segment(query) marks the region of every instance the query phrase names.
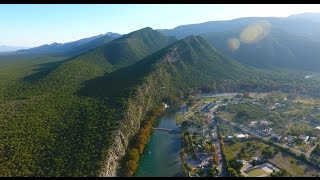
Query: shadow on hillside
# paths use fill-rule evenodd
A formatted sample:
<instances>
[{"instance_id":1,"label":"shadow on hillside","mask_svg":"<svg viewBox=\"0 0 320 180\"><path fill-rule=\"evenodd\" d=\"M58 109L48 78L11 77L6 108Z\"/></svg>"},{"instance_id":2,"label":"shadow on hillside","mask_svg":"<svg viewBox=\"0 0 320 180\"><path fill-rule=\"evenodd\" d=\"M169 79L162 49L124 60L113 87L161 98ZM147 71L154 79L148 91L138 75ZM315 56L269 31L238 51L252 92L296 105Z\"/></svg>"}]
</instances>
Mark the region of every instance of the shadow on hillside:
<instances>
[{"instance_id":1,"label":"shadow on hillside","mask_svg":"<svg viewBox=\"0 0 320 180\"><path fill-rule=\"evenodd\" d=\"M136 88L138 88L144 76L149 72L149 68L146 68L144 64L137 64L134 66L130 66L122 68L110 73L108 73L103 76L97 77L89 80L83 83L83 87L77 92L78 95L83 96L91 97L99 99L104 98L112 99L117 101L128 97Z\"/></svg>"},{"instance_id":2,"label":"shadow on hillside","mask_svg":"<svg viewBox=\"0 0 320 180\"><path fill-rule=\"evenodd\" d=\"M61 64L67 61L69 59L55 62L50 62L46 63L38 64L33 65L34 69L31 70L35 72L34 73L23 78L22 80L29 83L34 83L42 79L58 68Z\"/></svg>"}]
</instances>

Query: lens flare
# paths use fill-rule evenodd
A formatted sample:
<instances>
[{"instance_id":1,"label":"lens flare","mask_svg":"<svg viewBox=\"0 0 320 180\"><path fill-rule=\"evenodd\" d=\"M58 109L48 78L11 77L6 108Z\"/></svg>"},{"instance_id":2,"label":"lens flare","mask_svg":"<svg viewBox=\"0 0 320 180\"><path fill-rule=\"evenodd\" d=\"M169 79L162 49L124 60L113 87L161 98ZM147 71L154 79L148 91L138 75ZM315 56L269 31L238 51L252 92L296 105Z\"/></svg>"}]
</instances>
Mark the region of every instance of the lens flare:
<instances>
[{"instance_id":1,"label":"lens flare","mask_svg":"<svg viewBox=\"0 0 320 180\"><path fill-rule=\"evenodd\" d=\"M255 43L261 40L268 35L269 32L272 24L267 21L259 21L259 22L252 24L247 27L241 32L240 37L240 41L244 43L251 44L251 43Z\"/></svg>"},{"instance_id":2,"label":"lens flare","mask_svg":"<svg viewBox=\"0 0 320 180\"><path fill-rule=\"evenodd\" d=\"M236 50L240 47L240 41L236 38L231 38L227 40L227 43L228 47L231 51L235 51Z\"/></svg>"}]
</instances>

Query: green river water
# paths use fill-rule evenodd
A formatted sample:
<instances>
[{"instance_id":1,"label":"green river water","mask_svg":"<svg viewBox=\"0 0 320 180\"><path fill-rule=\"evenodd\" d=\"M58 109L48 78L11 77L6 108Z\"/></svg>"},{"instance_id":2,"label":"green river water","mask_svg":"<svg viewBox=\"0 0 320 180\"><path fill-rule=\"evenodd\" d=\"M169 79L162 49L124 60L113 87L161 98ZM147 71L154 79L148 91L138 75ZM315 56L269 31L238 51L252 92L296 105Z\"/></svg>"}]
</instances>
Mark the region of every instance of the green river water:
<instances>
[{"instance_id":1,"label":"green river water","mask_svg":"<svg viewBox=\"0 0 320 180\"><path fill-rule=\"evenodd\" d=\"M181 148L181 144L180 133L166 131L160 130L154 130L150 138L149 142L146 146L144 152L140 158L138 170L136 171L135 176L142 177L157 177L161 176L170 177L179 176L183 176L181 168L181 161L179 155ZM176 112L167 112L161 117L160 117L158 125L156 127L160 128L175 129L177 128L175 120L175 116Z\"/></svg>"}]
</instances>

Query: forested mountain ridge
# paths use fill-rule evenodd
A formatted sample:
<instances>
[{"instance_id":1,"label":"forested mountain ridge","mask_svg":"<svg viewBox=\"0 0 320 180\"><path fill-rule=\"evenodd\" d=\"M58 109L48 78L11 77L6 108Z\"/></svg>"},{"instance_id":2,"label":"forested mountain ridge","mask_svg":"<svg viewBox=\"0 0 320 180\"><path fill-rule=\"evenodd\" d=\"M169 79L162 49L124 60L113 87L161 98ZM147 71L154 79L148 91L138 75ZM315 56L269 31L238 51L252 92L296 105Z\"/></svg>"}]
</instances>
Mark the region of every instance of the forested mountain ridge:
<instances>
[{"instance_id":1,"label":"forested mountain ridge","mask_svg":"<svg viewBox=\"0 0 320 180\"><path fill-rule=\"evenodd\" d=\"M210 84L220 77L222 79L231 79L240 78L239 75L243 73L243 77L247 76L255 72L254 68L248 66L244 66L237 62L219 53L202 38L199 36L190 36L179 41L157 52L134 64L118 70L111 74L91 80L87 84L83 93L88 93L94 97L100 96L102 97L106 96L113 97L122 96L127 93L121 93L118 89L123 89L128 90L129 86L134 85L150 73L155 70L155 67L162 68L168 65L172 66L172 73L168 79L174 79L176 87L179 84L186 86L200 87L199 85L204 83L200 80L205 80ZM179 79L181 75L185 76L183 80ZM188 90L180 86L178 89ZM108 87L109 83L114 85L112 87ZM93 88L93 92L89 90Z\"/></svg>"},{"instance_id":2,"label":"forested mountain ridge","mask_svg":"<svg viewBox=\"0 0 320 180\"><path fill-rule=\"evenodd\" d=\"M0 174L3 176L92 176L97 175L97 170L102 166L101 162L104 158L104 154L107 148L108 150L113 134L118 127L119 116L124 112L119 107L111 106L109 102L106 98L101 99L79 96L77 92L84 82L93 78L104 75L106 73L110 73L116 69L127 64L113 65L105 59L104 53L96 54L94 49L76 57L59 62L51 68L45 68L45 71L40 71L22 79L11 85L3 90L0 95L0 109L1 133L0 154L1 158L0 167ZM139 30L116 42L124 42L133 37L135 41L140 42L142 53L134 53L134 49L130 51L136 56L126 57L125 53L119 53L134 62L150 54L143 42L150 34L151 38L165 37L159 33L148 28L148 35L144 35L140 41ZM166 45L171 42L165 38L158 41L164 44L159 44L156 38L149 42L148 46L152 46L151 51L156 51ZM117 51L124 52L120 47ZM149 44L154 42L156 45ZM152 34L156 33L155 37Z\"/></svg>"},{"instance_id":3,"label":"forested mountain ridge","mask_svg":"<svg viewBox=\"0 0 320 180\"><path fill-rule=\"evenodd\" d=\"M151 53L155 52L160 49L176 41L175 37L168 37L149 27L133 32L116 39L102 47L98 49L99 53L103 52L106 60L111 64L116 65L131 64Z\"/></svg>"}]
</instances>

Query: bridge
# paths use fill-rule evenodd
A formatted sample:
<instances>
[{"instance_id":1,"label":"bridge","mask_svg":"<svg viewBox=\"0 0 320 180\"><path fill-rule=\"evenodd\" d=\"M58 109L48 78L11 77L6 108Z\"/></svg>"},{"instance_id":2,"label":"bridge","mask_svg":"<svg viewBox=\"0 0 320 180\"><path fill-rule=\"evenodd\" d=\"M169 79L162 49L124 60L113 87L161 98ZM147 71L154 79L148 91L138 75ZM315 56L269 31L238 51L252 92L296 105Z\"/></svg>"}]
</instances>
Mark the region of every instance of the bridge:
<instances>
[{"instance_id":1,"label":"bridge","mask_svg":"<svg viewBox=\"0 0 320 180\"><path fill-rule=\"evenodd\" d=\"M171 132L175 132L178 133L182 131L178 128L174 129L164 128L155 128L153 127L154 130L159 130Z\"/></svg>"},{"instance_id":2,"label":"bridge","mask_svg":"<svg viewBox=\"0 0 320 180\"><path fill-rule=\"evenodd\" d=\"M152 129L157 130L170 131L174 129L161 128L154 128Z\"/></svg>"}]
</instances>

